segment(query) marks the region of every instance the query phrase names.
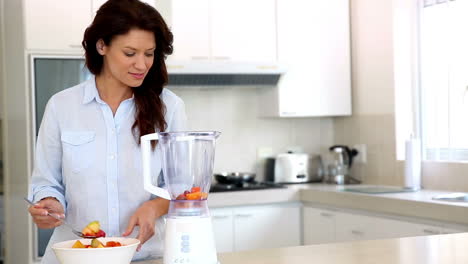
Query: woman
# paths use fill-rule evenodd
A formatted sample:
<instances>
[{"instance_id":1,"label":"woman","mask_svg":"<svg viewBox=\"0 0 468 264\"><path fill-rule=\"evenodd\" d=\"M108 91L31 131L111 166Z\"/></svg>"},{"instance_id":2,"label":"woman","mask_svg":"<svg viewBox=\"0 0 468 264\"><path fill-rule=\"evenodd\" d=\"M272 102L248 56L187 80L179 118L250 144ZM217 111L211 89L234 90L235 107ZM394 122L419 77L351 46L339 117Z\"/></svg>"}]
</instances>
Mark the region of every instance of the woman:
<instances>
[{"instance_id":1,"label":"woman","mask_svg":"<svg viewBox=\"0 0 468 264\"><path fill-rule=\"evenodd\" d=\"M93 22L85 31L83 43L87 67L95 77L78 85L55 94L48 102L39 132L30 195L36 204L28 210L39 228L56 228L41 263L58 263L49 246L59 241L77 238L62 223L47 215L47 209L65 218L76 229L84 228L91 221L98 220L108 236L135 236L143 243L134 259L162 256L161 234L155 231L155 222L161 224L158 218L167 213L168 201L145 192L143 186L139 141L140 136L159 131L185 131L186 119L183 101L171 92L162 88L169 81L164 60L167 55L172 53L172 35L160 14L153 8L136 0L109 0L99 9ZM159 173L161 169L159 150L156 146L153 164L153 170Z\"/></svg>"}]
</instances>

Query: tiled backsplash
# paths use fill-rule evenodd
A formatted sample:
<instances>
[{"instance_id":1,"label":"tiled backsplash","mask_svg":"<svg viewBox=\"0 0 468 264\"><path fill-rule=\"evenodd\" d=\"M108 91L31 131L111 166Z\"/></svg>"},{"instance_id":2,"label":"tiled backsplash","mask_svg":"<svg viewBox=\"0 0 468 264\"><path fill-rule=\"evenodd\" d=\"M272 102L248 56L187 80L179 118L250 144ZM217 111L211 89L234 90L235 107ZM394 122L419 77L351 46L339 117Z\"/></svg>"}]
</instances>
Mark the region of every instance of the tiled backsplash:
<instances>
[{"instance_id":1,"label":"tiled backsplash","mask_svg":"<svg viewBox=\"0 0 468 264\"><path fill-rule=\"evenodd\" d=\"M215 172L228 171L242 171L251 172L257 170L257 152L259 148L271 148L273 153L287 151L289 147L298 148L309 154L318 154L333 143L333 123L331 118L266 118L258 117L258 109L263 106L258 105L256 88L248 87L218 87L212 88L206 87L186 87L182 88L169 88L185 101L190 130L219 130L222 134L217 142Z\"/></svg>"},{"instance_id":2,"label":"tiled backsplash","mask_svg":"<svg viewBox=\"0 0 468 264\"><path fill-rule=\"evenodd\" d=\"M353 176L368 184L403 185L403 168L398 163L396 158L395 135L395 123L393 114L383 114L379 115L355 115L351 117L335 118L335 143L352 146L356 144L365 144L367 148L367 162L364 164L355 163L352 170Z\"/></svg>"}]
</instances>

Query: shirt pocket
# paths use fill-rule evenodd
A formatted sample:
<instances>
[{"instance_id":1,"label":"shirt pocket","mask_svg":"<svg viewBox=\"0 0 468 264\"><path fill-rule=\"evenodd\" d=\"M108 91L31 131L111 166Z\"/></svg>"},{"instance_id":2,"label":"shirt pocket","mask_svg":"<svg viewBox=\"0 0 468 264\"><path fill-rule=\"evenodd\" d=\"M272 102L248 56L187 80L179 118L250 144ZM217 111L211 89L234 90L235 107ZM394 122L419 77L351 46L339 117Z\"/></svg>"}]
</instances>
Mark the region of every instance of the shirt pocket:
<instances>
[{"instance_id":1,"label":"shirt pocket","mask_svg":"<svg viewBox=\"0 0 468 264\"><path fill-rule=\"evenodd\" d=\"M95 131L67 131L62 133L61 138L63 145L63 166L64 170L72 169L71 172L78 173L85 169L89 167L95 159L96 146L95 139Z\"/></svg>"}]
</instances>

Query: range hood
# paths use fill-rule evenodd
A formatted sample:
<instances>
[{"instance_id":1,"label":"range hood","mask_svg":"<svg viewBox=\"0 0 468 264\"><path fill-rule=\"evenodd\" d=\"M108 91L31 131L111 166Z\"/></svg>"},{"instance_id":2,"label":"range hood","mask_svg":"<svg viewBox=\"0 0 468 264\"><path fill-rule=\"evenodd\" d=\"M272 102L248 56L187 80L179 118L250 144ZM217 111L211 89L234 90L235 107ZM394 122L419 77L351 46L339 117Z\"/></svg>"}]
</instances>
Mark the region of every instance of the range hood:
<instances>
[{"instance_id":1,"label":"range hood","mask_svg":"<svg viewBox=\"0 0 468 264\"><path fill-rule=\"evenodd\" d=\"M274 86L277 84L285 70L276 63L231 62L214 62L210 61L180 62L168 61L167 65L169 76L169 86Z\"/></svg>"}]
</instances>

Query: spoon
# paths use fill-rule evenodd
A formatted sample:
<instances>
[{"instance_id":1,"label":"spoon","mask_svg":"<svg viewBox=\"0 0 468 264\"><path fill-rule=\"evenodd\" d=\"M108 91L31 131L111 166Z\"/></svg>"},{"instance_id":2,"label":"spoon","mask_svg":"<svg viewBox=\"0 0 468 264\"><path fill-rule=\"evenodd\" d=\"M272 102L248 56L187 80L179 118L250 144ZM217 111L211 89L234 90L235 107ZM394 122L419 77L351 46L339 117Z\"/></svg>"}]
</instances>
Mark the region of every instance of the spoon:
<instances>
[{"instance_id":1,"label":"spoon","mask_svg":"<svg viewBox=\"0 0 468 264\"><path fill-rule=\"evenodd\" d=\"M93 238L97 238L97 236L91 236L85 235L81 232L76 230L69 224L64 220L66 219L62 219L53 213L47 212L47 215L60 221L67 227L76 235L83 238L88 238L92 239ZM33 206L37 205L25 197L24 200L28 203Z\"/></svg>"}]
</instances>

